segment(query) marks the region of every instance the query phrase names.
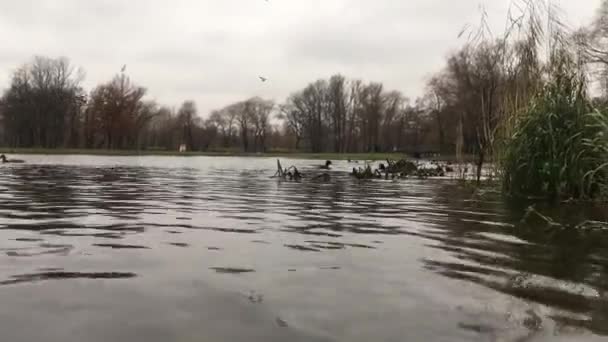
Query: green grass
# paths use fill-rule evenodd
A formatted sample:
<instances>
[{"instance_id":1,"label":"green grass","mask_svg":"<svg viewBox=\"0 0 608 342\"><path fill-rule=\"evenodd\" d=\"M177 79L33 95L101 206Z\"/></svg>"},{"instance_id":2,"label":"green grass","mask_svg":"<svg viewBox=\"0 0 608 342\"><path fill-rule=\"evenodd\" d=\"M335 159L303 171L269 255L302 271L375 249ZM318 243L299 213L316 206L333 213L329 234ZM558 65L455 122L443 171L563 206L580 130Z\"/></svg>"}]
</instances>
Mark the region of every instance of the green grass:
<instances>
[{"instance_id":1,"label":"green grass","mask_svg":"<svg viewBox=\"0 0 608 342\"><path fill-rule=\"evenodd\" d=\"M516 196L545 198L554 200L583 199L605 199L608 185L608 116L605 111L593 110L584 91L585 83L581 79L566 58L558 67L543 90L533 101L519 119L513 135L506 143L506 157L503 164L504 187L507 192Z\"/></svg>"}]
</instances>

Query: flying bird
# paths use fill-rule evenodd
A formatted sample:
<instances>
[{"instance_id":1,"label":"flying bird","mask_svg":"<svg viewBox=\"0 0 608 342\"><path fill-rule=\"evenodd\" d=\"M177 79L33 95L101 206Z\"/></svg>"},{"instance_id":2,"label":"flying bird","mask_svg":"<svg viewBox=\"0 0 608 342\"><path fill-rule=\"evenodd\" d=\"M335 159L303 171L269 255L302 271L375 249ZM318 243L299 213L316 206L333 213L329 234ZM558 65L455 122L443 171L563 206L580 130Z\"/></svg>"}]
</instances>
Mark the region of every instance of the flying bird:
<instances>
[{"instance_id":1,"label":"flying bird","mask_svg":"<svg viewBox=\"0 0 608 342\"><path fill-rule=\"evenodd\" d=\"M122 66L124 67L121 68L121 72L125 73L123 72L125 72L127 67L126 64Z\"/></svg>"},{"instance_id":2,"label":"flying bird","mask_svg":"<svg viewBox=\"0 0 608 342\"><path fill-rule=\"evenodd\" d=\"M268 79L264 77L260 76L259 75L259 79L263 82L266 82Z\"/></svg>"}]
</instances>

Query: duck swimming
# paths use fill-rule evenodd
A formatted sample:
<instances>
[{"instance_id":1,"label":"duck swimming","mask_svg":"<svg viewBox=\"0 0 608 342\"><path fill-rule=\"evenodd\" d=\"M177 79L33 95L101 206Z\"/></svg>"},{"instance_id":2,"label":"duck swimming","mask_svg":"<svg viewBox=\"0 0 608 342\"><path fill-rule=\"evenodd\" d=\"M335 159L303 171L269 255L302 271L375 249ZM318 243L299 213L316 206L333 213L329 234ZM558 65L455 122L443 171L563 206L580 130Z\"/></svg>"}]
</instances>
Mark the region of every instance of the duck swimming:
<instances>
[{"instance_id":1,"label":"duck swimming","mask_svg":"<svg viewBox=\"0 0 608 342\"><path fill-rule=\"evenodd\" d=\"M324 166L320 166L319 168L324 170L328 170L331 169L332 162L329 160L327 160Z\"/></svg>"},{"instance_id":2,"label":"duck swimming","mask_svg":"<svg viewBox=\"0 0 608 342\"><path fill-rule=\"evenodd\" d=\"M1 155L0 156L0 161L3 163L23 163L26 161L15 159L7 159L5 155L3 154Z\"/></svg>"}]
</instances>

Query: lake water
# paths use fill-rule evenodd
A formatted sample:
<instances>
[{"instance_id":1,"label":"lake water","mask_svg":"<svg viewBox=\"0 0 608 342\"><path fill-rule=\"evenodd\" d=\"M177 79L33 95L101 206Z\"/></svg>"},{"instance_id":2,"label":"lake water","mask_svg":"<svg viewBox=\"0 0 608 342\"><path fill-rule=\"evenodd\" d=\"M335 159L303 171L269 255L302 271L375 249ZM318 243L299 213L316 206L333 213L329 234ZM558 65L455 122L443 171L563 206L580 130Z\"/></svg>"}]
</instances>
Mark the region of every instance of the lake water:
<instances>
[{"instance_id":1,"label":"lake water","mask_svg":"<svg viewBox=\"0 0 608 342\"><path fill-rule=\"evenodd\" d=\"M474 192L449 180L358 181L347 176L352 164L337 162L330 181L283 182L270 178L276 170L276 160L267 158L20 156L28 164L0 165L0 340L13 342L128 341L490 341L598 341L608 340L608 239L601 229L579 234L522 224L523 206L508 205L493 192ZM556 212L561 220L577 223L585 219L607 219L606 211L566 207ZM310 175L319 161L283 160L284 166L294 164Z\"/></svg>"}]
</instances>

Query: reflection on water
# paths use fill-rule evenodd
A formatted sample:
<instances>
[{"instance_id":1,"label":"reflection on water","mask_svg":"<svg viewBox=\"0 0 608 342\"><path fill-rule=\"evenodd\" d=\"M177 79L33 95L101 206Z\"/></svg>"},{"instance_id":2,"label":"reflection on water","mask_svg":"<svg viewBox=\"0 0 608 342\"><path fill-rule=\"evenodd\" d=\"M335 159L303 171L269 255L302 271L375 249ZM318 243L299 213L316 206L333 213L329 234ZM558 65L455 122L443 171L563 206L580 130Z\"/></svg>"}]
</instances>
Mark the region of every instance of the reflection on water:
<instances>
[{"instance_id":1,"label":"reflection on water","mask_svg":"<svg viewBox=\"0 0 608 342\"><path fill-rule=\"evenodd\" d=\"M69 272L46 272L42 273L17 275L12 276L10 280L1 281L0 285L12 285L22 283L30 283L38 281L50 280L81 279L118 279L131 278L137 276L133 273L108 272L104 273L91 273Z\"/></svg>"},{"instance_id":2,"label":"reflection on water","mask_svg":"<svg viewBox=\"0 0 608 342\"><path fill-rule=\"evenodd\" d=\"M255 270L251 269L237 268L217 267L210 268L218 273L235 274L246 273L255 272Z\"/></svg>"},{"instance_id":3,"label":"reflection on water","mask_svg":"<svg viewBox=\"0 0 608 342\"><path fill-rule=\"evenodd\" d=\"M112 341L202 340L271 340L390 341L412 340L455 341L530 341L574 337L580 340L593 340L608 336L608 234L602 225L581 232L540 228L520 222L524 206L508 204L491 191L474 193L446 180L358 181L347 176L348 164L337 164L330 182L283 182L269 178L276 162L270 159L210 158L156 158L42 157L28 156L28 164L0 167L0 300L0 328L3 332L25 316L36 329L12 329L12 340L24 341L42 338L53 341L104 340L103 326L113 325ZM570 225L589 220L608 221L605 209L572 207L551 214ZM313 172L315 161L290 161L306 172ZM69 327L55 320L54 314L71 319ZM136 319L132 327L123 327L120 321ZM90 314L86 320L79 313L84 310Z\"/></svg>"}]
</instances>

